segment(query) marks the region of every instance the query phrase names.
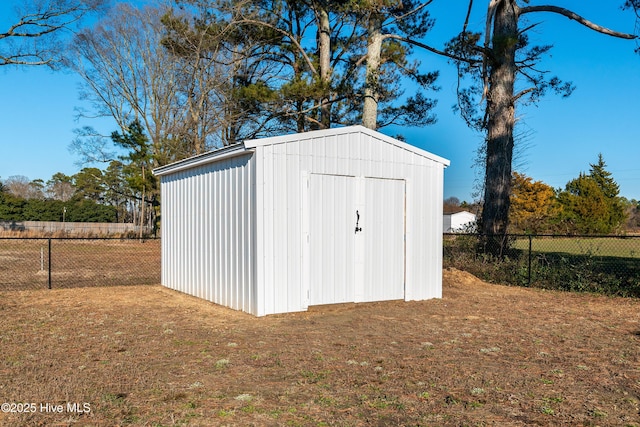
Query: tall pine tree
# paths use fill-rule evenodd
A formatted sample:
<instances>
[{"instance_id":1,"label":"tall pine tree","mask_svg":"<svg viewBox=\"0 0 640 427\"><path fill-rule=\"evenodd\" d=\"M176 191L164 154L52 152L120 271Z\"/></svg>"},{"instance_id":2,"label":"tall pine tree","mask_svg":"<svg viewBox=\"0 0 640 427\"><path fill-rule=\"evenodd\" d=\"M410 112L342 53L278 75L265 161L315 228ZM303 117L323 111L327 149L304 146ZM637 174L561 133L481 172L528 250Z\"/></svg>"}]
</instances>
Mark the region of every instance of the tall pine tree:
<instances>
[{"instance_id":1,"label":"tall pine tree","mask_svg":"<svg viewBox=\"0 0 640 427\"><path fill-rule=\"evenodd\" d=\"M604 160L603 155L599 152L597 164L590 164L591 167L589 176L594 180L602 192L608 205L609 217L608 222L612 230L623 224L625 220L625 214L624 205L619 195L619 186L613 178L611 172L606 170L606 164Z\"/></svg>"},{"instance_id":2,"label":"tall pine tree","mask_svg":"<svg viewBox=\"0 0 640 427\"><path fill-rule=\"evenodd\" d=\"M579 177L568 182L564 190L558 194L558 199L563 208L560 222L566 231L582 234L608 234L618 230L625 220L624 206L619 195L619 187L606 167L603 157L600 153L597 163L591 165L590 174L581 173Z\"/></svg>"}]
</instances>

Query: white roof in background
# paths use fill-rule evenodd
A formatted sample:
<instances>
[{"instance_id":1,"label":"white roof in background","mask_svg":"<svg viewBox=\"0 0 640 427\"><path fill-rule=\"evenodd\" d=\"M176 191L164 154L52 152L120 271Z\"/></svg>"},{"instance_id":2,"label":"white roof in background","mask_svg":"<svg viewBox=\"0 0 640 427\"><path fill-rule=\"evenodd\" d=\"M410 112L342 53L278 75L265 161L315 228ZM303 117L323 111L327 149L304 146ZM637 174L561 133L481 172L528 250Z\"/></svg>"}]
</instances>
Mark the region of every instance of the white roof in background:
<instances>
[{"instance_id":1,"label":"white roof in background","mask_svg":"<svg viewBox=\"0 0 640 427\"><path fill-rule=\"evenodd\" d=\"M286 143L296 141L355 133L364 134L375 138L397 147L408 151L416 155L421 156L442 164L446 167L450 164L449 160L404 142L388 136L360 125L341 127L270 137L249 140L205 153L176 162L154 169L153 173L158 176L174 173L182 170L210 163L227 158L241 155L247 152L252 152L254 148L259 147Z\"/></svg>"},{"instance_id":2,"label":"white roof in background","mask_svg":"<svg viewBox=\"0 0 640 427\"><path fill-rule=\"evenodd\" d=\"M476 215L470 212L466 211L463 210L463 211L454 212L444 213L444 215L454 216L461 215L467 216L471 216L475 217Z\"/></svg>"}]
</instances>

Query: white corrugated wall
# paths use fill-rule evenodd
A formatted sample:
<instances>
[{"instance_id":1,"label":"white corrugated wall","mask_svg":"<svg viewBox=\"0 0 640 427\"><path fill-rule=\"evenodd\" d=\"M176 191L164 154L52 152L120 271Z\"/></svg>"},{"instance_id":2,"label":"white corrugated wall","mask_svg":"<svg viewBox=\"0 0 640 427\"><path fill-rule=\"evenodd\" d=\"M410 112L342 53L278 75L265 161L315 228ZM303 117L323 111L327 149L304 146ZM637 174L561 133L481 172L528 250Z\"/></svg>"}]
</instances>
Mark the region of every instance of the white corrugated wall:
<instances>
[{"instance_id":1,"label":"white corrugated wall","mask_svg":"<svg viewBox=\"0 0 640 427\"><path fill-rule=\"evenodd\" d=\"M256 293L256 260L255 256L256 234L255 160L251 153L225 159L161 176L162 278L163 285L173 289L242 311L257 314Z\"/></svg>"},{"instance_id":2,"label":"white corrugated wall","mask_svg":"<svg viewBox=\"0 0 640 427\"><path fill-rule=\"evenodd\" d=\"M245 145L256 150L256 188L257 224L257 279L260 284L257 315L306 310L309 300L310 265L308 241L304 228L309 226L309 195L304 188L310 174L319 174L352 177L403 180L405 191L405 250L397 253L405 269L405 300L420 300L441 296L442 236L443 163L390 143L390 138L364 133L358 127L350 131L317 132L267 140L249 141ZM373 249L364 245L365 259L374 258ZM397 260L389 260L389 265L397 265Z\"/></svg>"}]
</instances>

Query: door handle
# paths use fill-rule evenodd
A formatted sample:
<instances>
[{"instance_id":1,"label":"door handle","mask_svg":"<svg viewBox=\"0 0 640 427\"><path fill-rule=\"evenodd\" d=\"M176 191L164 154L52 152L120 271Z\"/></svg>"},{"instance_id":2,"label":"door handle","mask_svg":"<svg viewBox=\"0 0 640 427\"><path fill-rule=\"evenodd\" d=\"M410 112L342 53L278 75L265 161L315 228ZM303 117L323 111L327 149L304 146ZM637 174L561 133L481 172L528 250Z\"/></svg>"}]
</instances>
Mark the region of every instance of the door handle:
<instances>
[{"instance_id":1,"label":"door handle","mask_svg":"<svg viewBox=\"0 0 640 427\"><path fill-rule=\"evenodd\" d=\"M359 223L360 215L358 210L356 210L356 220L355 233L356 233L360 231L361 233L362 229L363 228L359 227Z\"/></svg>"}]
</instances>

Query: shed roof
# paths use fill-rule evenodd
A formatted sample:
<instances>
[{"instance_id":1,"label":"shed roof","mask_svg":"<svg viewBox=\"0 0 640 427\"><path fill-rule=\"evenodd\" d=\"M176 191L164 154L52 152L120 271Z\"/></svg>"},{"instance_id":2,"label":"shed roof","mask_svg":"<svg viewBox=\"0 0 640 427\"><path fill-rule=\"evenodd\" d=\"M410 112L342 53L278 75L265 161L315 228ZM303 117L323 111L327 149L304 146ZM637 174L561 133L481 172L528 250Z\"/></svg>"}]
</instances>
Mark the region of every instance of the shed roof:
<instances>
[{"instance_id":1,"label":"shed roof","mask_svg":"<svg viewBox=\"0 0 640 427\"><path fill-rule=\"evenodd\" d=\"M243 143L238 143L185 159L163 166L153 169L153 173L157 176L161 176L171 174L183 170L218 161L224 159L241 155L254 150L248 150Z\"/></svg>"},{"instance_id":2,"label":"shed roof","mask_svg":"<svg viewBox=\"0 0 640 427\"><path fill-rule=\"evenodd\" d=\"M446 167L450 165L450 161L446 159L401 141L360 125L341 127L328 129L249 140L182 160L154 169L153 173L158 176L166 175L194 167L251 152L257 147L280 144L301 140L356 133L363 134L373 137L399 148L410 152L414 154L442 164Z\"/></svg>"}]
</instances>

